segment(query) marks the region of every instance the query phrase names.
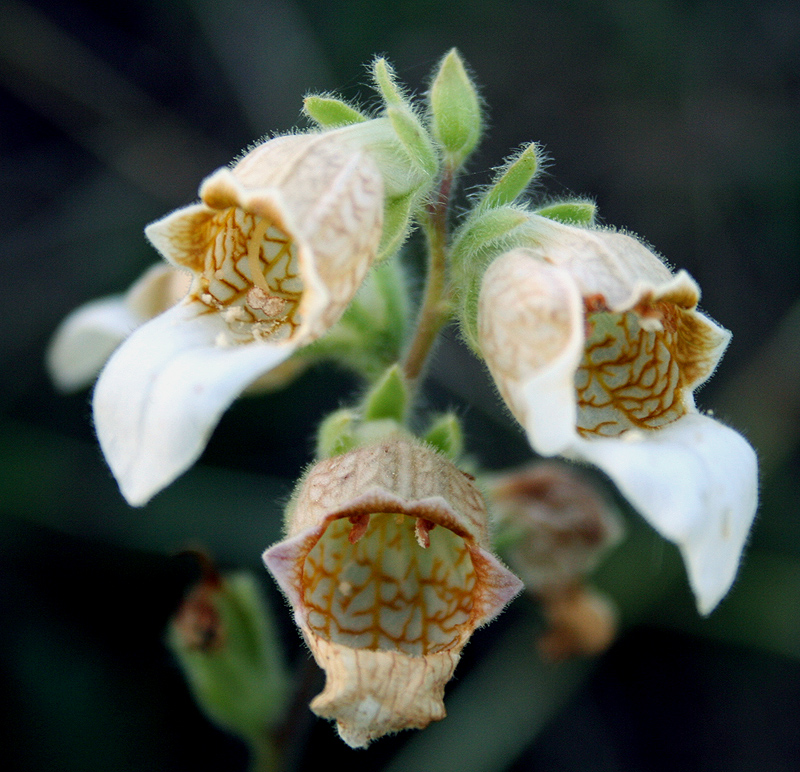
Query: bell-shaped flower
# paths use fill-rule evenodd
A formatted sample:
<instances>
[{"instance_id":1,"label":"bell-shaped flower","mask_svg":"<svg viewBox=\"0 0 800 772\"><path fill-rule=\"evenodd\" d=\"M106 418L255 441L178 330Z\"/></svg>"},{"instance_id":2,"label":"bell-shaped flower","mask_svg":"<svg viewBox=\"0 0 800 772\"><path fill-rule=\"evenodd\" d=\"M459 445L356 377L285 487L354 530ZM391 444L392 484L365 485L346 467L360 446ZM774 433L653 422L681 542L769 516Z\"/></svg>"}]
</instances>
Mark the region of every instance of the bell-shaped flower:
<instances>
[{"instance_id":1,"label":"bell-shaped flower","mask_svg":"<svg viewBox=\"0 0 800 772\"><path fill-rule=\"evenodd\" d=\"M486 508L480 493L467 475L429 447L402 437L391 438L317 463L301 483L287 511L287 538L264 552L265 563L292 604L295 619L318 664L326 671L326 686L310 705L319 716L335 719L339 733L350 746L360 747L385 734L407 728L421 728L444 717L443 691L473 630L494 618L523 585L489 551Z\"/></svg>"},{"instance_id":2,"label":"bell-shaped flower","mask_svg":"<svg viewBox=\"0 0 800 772\"><path fill-rule=\"evenodd\" d=\"M91 301L76 309L63 320L56 331L47 350L46 361L48 371L54 383L61 391L72 392L88 387L94 380L113 352L135 329L179 302L187 294L190 283L190 273L165 264L152 265L124 294L104 297Z\"/></svg>"},{"instance_id":3,"label":"bell-shaped flower","mask_svg":"<svg viewBox=\"0 0 800 772\"><path fill-rule=\"evenodd\" d=\"M245 387L289 358L299 348L322 336L341 316L375 258L383 225L383 179L369 152L343 131L278 137L254 148L232 167L215 171L200 187L200 202L177 211L148 226L145 234L169 262L192 273L192 284L184 301L140 327L116 351L101 374L94 395L94 418L101 447L126 499L133 505L140 505L186 470L199 456L222 413Z\"/></svg>"},{"instance_id":4,"label":"bell-shaped flower","mask_svg":"<svg viewBox=\"0 0 800 772\"><path fill-rule=\"evenodd\" d=\"M539 233L529 248L517 248L497 258L484 274L478 308L478 336L483 355L506 404L524 427L533 449L545 456L559 454L593 463L604 471L653 527L680 548L700 612L709 613L731 588L757 505L757 462L752 448L737 432L696 410L692 392L711 375L731 335L697 309L700 289L684 270L673 275L660 259L636 239L620 233L567 226L533 216Z\"/></svg>"}]
</instances>

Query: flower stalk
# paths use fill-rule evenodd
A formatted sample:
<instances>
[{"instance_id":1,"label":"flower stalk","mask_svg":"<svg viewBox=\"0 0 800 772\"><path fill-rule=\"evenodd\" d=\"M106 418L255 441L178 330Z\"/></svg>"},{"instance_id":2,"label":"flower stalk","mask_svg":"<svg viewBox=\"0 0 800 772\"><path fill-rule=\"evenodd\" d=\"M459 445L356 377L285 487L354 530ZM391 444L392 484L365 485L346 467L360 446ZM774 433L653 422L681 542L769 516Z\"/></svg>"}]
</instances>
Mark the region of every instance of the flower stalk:
<instances>
[{"instance_id":1,"label":"flower stalk","mask_svg":"<svg viewBox=\"0 0 800 772\"><path fill-rule=\"evenodd\" d=\"M436 199L426 207L422 221L428 247L428 260L425 289L414 336L403 363L404 374L409 381L416 381L421 375L438 333L451 317L452 306L447 273L448 258L448 216L454 180L454 169L448 165L444 170Z\"/></svg>"}]
</instances>

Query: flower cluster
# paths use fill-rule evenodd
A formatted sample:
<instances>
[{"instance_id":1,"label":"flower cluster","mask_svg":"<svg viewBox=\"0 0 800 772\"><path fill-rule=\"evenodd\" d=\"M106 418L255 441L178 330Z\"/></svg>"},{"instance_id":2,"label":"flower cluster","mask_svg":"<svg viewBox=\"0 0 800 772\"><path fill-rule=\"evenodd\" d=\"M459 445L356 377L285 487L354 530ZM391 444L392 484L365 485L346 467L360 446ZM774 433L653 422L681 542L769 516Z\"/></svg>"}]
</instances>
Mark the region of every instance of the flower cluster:
<instances>
[{"instance_id":1,"label":"flower cluster","mask_svg":"<svg viewBox=\"0 0 800 772\"><path fill-rule=\"evenodd\" d=\"M533 143L511 158L455 225L451 202L461 168L479 140L483 125L480 99L456 51L440 63L424 106L410 99L380 58L371 70L383 105L373 116L330 96L308 96L304 109L317 128L263 142L201 183L198 201L146 227L146 236L169 264L153 270L122 298L107 299L80 310L64 322L49 351L50 370L63 389L79 388L101 371L94 392L94 420L102 450L129 504L142 505L196 462L230 402L256 381L282 385L320 353L341 362L356 361L368 382L363 400L324 419L317 438L317 460L300 480L286 511L286 538L264 552L264 561L294 609L295 622L326 676L325 690L310 703L316 714L334 720L343 739L355 748L399 728L422 727L444 716L443 691L473 630L498 614L524 584L494 556L482 484L503 524L504 554L542 601L559 637L548 644L551 656L600 651L613 636L611 616L593 594L575 589L623 531L589 484L551 466L498 481L463 460L460 422L452 415L429 418L427 431L415 437L422 413L410 409L437 333L456 319L468 344L485 361L501 396L537 454L591 463L607 474L630 504L682 553L699 609L708 614L726 594L734 578L757 505L756 454L739 434L696 409L693 392L711 376L731 335L697 309L700 289L684 270L673 274L656 254L633 236L595 226L593 204L567 199L538 207L523 197L538 168L539 150ZM428 271L415 328L405 336L410 294L393 258L416 225L427 237ZM207 710L256 736L261 716L240 718L225 699ZM219 678L199 659L191 669L193 679ZM230 684L247 678L238 655ZM204 686L198 699L225 691Z\"/></svg>"}]
</instances>

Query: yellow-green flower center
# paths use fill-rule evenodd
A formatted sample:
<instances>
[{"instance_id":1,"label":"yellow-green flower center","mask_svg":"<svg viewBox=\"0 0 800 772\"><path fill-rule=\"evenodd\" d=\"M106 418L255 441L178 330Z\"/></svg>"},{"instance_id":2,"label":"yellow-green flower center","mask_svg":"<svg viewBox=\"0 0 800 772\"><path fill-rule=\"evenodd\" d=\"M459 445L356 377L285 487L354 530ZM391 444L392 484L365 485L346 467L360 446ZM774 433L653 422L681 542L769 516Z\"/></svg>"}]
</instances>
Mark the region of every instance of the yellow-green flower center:
<instances>
[{"instance_id":1,"label":"yellow-green flower center","mask_svg":"<svg viewBox=\"0 0 800 772\"><path fill-rule=\"evenodd\" d=\"M348 517L333 521L305 559L303 580L305 605L309 608L308 624L314 633L328 640L354 648L399 651L414 656L444 651L459 642L471 616L476 577L469 551L463 539L445 527L419 528L417 518L399 514L374 514L360 517L354 525Z\"/></svg>"}]
</instances>

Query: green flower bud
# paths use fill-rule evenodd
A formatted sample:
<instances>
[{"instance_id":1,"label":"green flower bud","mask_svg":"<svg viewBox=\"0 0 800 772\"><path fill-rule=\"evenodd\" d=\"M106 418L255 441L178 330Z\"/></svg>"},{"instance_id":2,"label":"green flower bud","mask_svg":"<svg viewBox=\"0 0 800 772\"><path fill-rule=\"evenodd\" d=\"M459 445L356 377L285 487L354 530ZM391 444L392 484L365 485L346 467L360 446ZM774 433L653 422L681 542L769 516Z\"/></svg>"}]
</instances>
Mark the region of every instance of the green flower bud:
<instances>
[{"instance_id":1,"label":"green flower bud","mask_svg":"<svg viewBox=\"0 0 800 772\"><path fill-rule=\"evenodd\" d=\"M538 215L566 224L585 227L593 224L597 208L593 202L580 199L574 200L557 201L535 210Z\"/></svg>"},{"instance_id":2,"label":"green flower bud","mask_svg":"<svg viewBox=\"0 0 800 772\"><path fill-rule=\"evenodd\" d=\"M441 453L452 460L457 460L463 451L463 432L457 416L453 413L447 413L436 418L429 428L423 439Z\"/></svg>"},{"instance_id":3,"label":"green flower bud","mask_svg":"<svg viewBox=\"0 0 800 772\"><path fill-rule=\"evenodd\" d=\"M167 640L181 667L197 703L212 720L224 728L260 746L282 716L286 705L287 689L286 669L268 608L255 580L251 575L243 573L221 576L212 570L189 592L169 626Z\"/></svg>"},{"instance_id":4,"label":"green flower bud","mask_svg":"<svg viewBox=\"0 0 800 772\"><path fill-rule=\"evenodd\" d=\"M438 170L438 162L435 150L427 131L414 113L405 107L388 106L386 112L388 117L410 160L425 174L431 177L435 176Z\"/></svg>"},{"instance_id":5,"label":"green flower bud","mask_svg":"<svg viewBox=\"0 0 800 772\"><path fill-rule=\"evenodd\" d=\"M410 395L399 366L395 364L387 370L383 377L369 391L363 403L363 417L365 421L392 419L403 425L409 404Z\"/></svg>"},{"instance_id":6,"label":"green flower bud","mask_svg":"<svg viewBox=\"0 0 800 772\"><path fill-rule=\"evenodd\" d=\"M475 87L465 69L462 61L457 51L453 48L443 59L432 83L429 95L433 135L441 144L450 157L452 167L459 167L477 145L482 129L482 119L480 101Z\"/></svg>"},{"instance_id":7,"label":"green flower bud","mask_svg":"<svg viewBox=\"0 0 800 772\"><path fill-rule=\"evenodd\" d=\"M523 194L536 175L540 165L540 150L535 143L530 143L515 156L511 157L499 171L494 181L481 200L478 207L481 211L510 204Z\"/></svg>"},{"instance_id":8,"label":"green flower bud","mask_svg":"<svg viewBox=\"0 0 800 772\"><path fill-rule=\"evenodd\" d=\"M303 108L304 113L323 128L336 128L356 123L366 122L369 118L362 113L338 98L318 95L309 95L304 99Z\"/></svg>"}]
</instances>

